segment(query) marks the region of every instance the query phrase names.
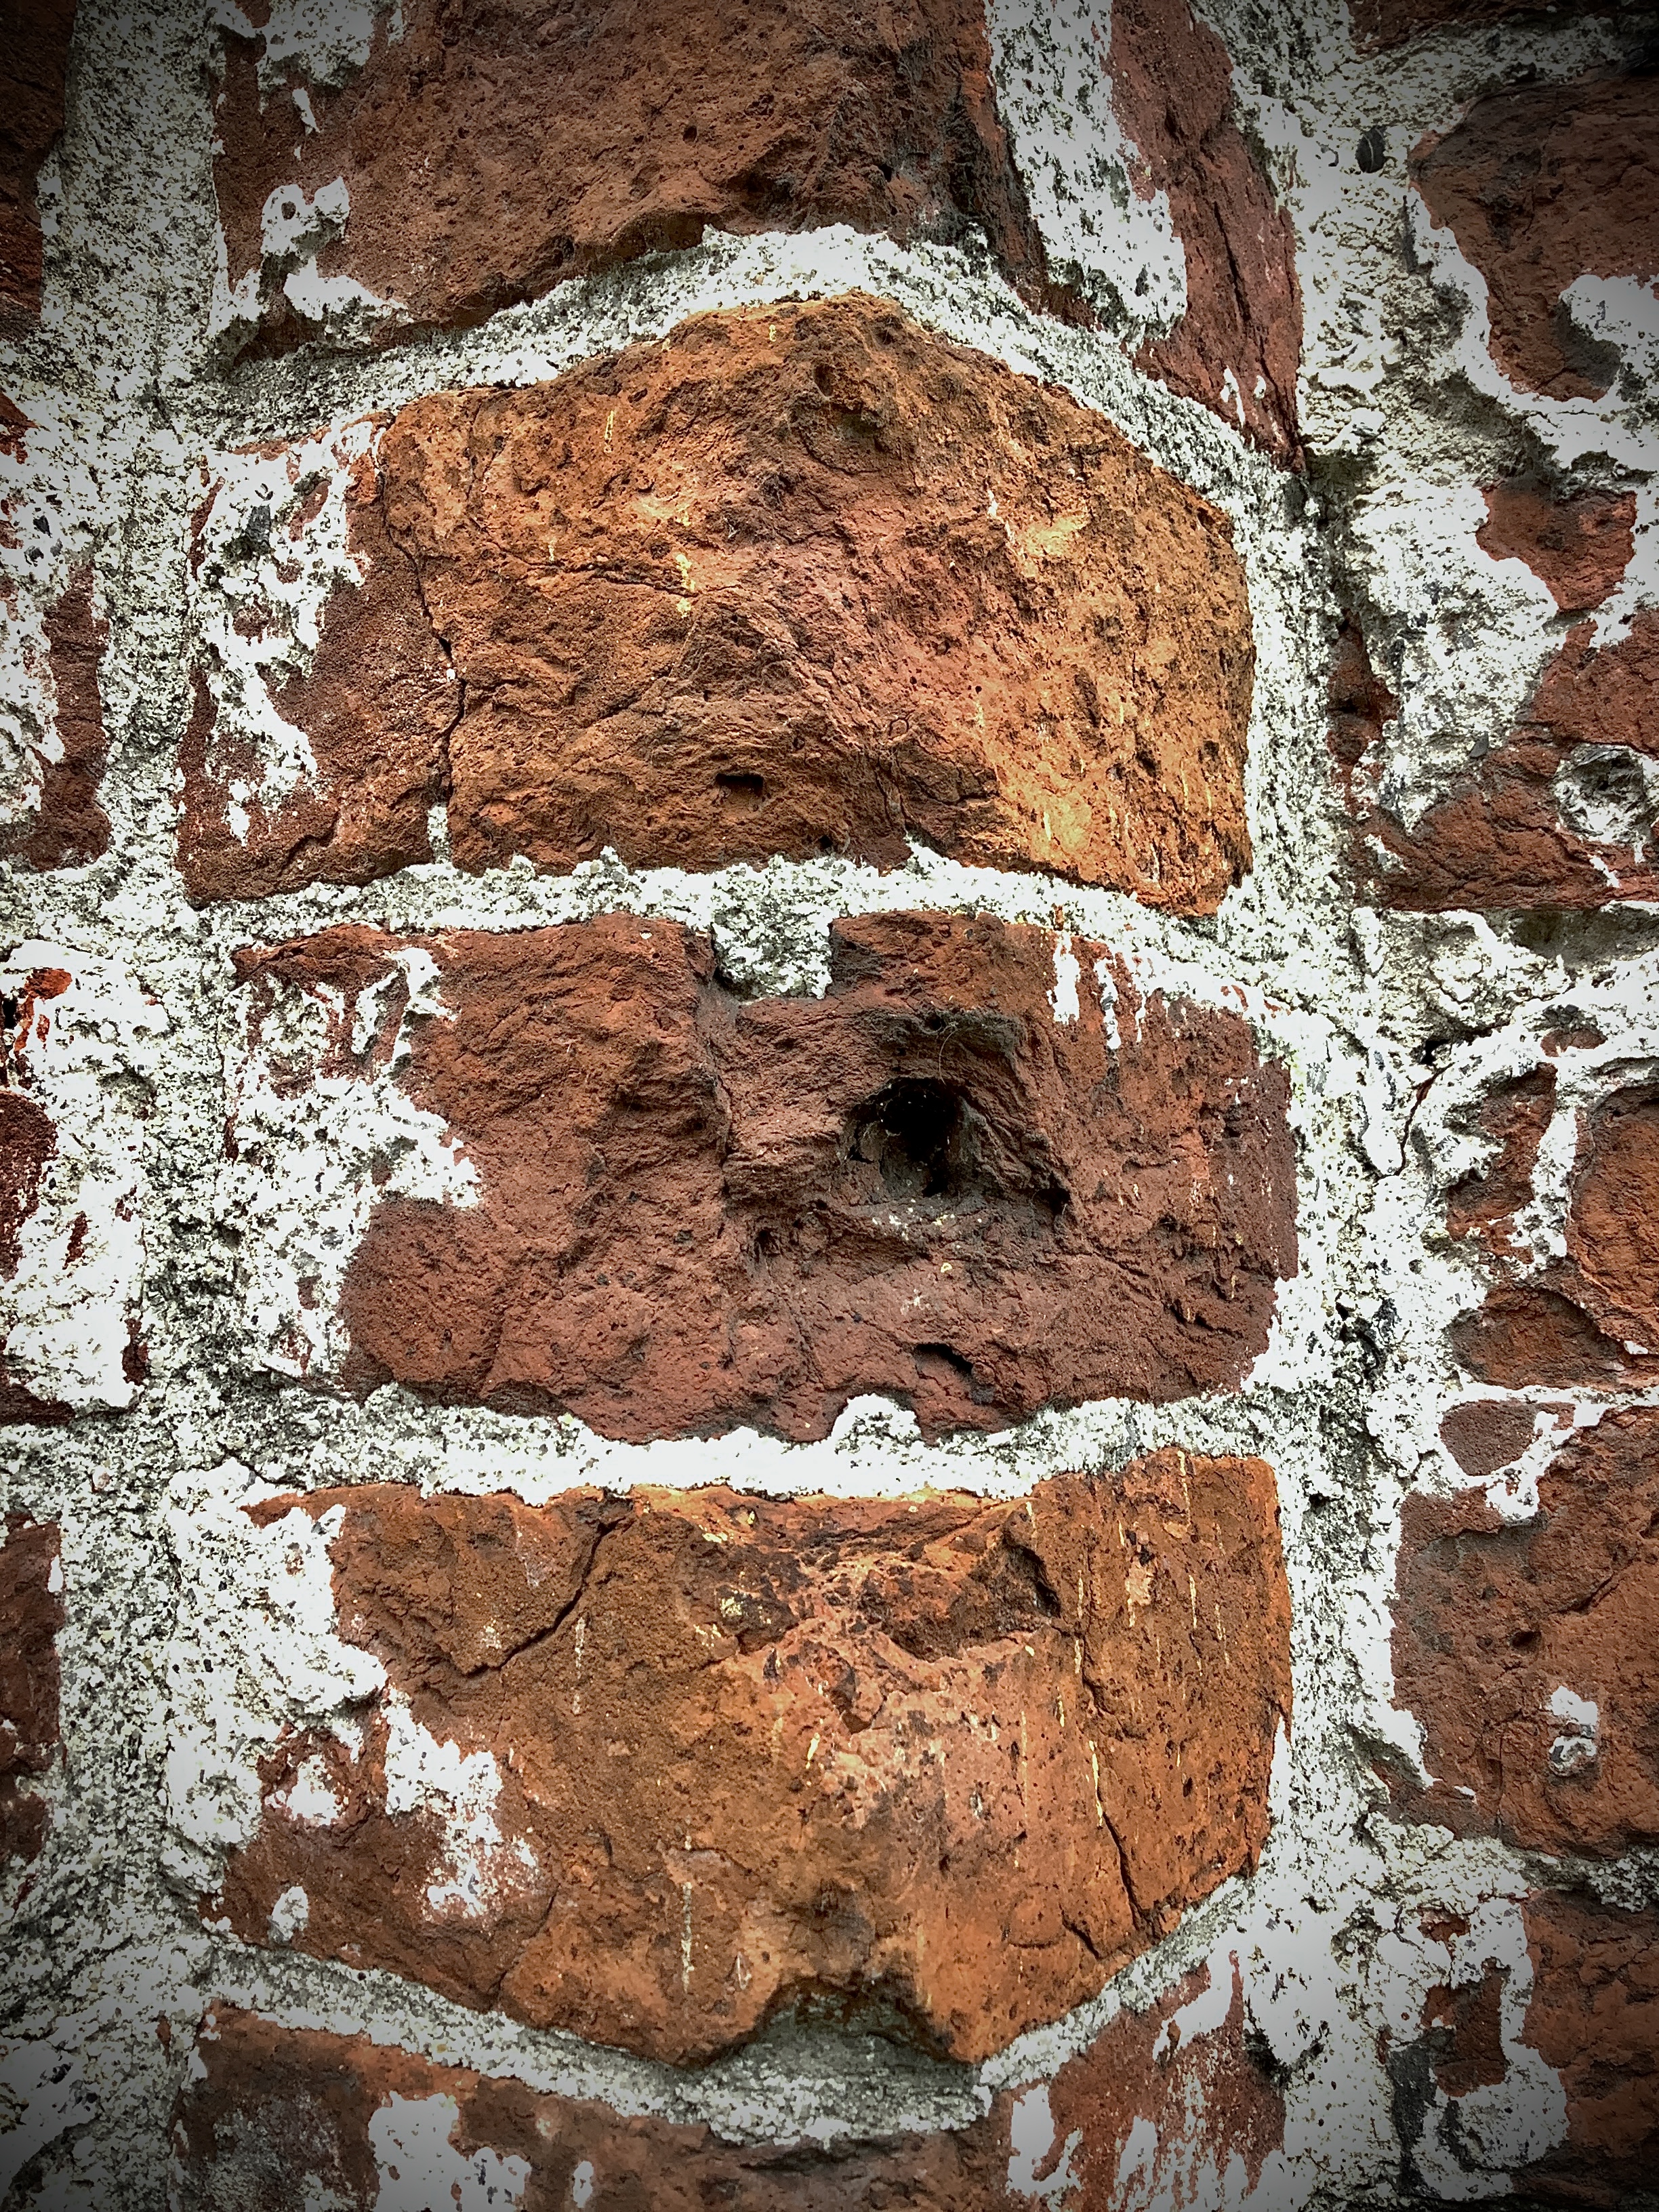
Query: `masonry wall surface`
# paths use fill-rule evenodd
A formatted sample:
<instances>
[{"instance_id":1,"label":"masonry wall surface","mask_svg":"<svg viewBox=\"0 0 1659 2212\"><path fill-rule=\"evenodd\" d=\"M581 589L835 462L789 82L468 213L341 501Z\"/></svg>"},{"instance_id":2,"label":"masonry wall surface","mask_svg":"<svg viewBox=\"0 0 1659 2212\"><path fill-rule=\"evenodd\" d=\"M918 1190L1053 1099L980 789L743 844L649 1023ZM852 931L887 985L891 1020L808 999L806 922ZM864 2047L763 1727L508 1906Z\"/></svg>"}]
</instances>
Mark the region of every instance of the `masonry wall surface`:
<instances>
[{"instance_id":1,"label":"masonry wall surface","mask_svg":"<svg viewBox=\"0 0 1659 2212\"><path fill-rule=\"evenodd\" d=\"M1483 0L752 0L715 10L599 0L17 0L0 25L0 2212L831 2210L1164 2212L1659 2203L1659 21L1640 7Z\"/></svg>"}]
</instances>

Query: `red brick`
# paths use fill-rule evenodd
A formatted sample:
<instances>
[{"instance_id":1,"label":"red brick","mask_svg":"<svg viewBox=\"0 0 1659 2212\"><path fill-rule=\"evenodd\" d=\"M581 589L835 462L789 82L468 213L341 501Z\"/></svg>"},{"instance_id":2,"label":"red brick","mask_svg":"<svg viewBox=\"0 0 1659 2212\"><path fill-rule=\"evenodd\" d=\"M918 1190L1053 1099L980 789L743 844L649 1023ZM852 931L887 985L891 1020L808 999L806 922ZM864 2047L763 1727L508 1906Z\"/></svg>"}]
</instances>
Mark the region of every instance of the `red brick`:
<instances>
[{"instance_id":1,"label":"red brick","mask_svg":"<svg viewBox=\"0 0 1659 2212\"><path fill-rule=\"evenodd\" d=\"M1369 894L1381 905L1404 910L1591 908L1620 901L1659 899L1655 834L1659 802L1659 611L1645 610L1621 640L1597 647L1589 623L1572 630L1547 670L1522 721L1407 830L1379 808L1359 802L1360 831L1376 846L1368 862Z\"/></svg>"},{"instance_id":2,"label":"red brick","mask_svg":"<svg viewBox=\"0 0 1659 2212\"><path fill-rule=\"evenodd\" d=\"M1164 191L1185 256L1188 306L1171 335L1143 346L1137 364L1177 392L1202 402L1282 461L1300 463L1297 392L1303 322L1293 231L1237 119L1229 56L1217 35L1183 0L1113 0L1108 65L1114 110L1140 160L1134 186L1146 197Z\"/></svg>"},{"instance_id":3,"label":"red brick","mask_svg":"<svg viewBox=\"0 0 1659 2212\"><path fill-rule=\"evenodd\" d=\"M1515 1218L1534 1200L1534 1173L1540 1147L1555 1112L1556 1073L1553 1066L1541 1066L1492 1090L1483 1102L1479 1120L1484 1134L1498 1141L1495 1154L1453 1188L1448 1196L1447 1226L1453 1236L1477 1235L1495 1252L1513 1251Z\"/></svg>"},{"instance_id":4,"label":"red brick","mask_svg":"<svg viewBox=\"0 0 1659 2212\"><path fill-rule=\"evenodd\" d=\"M1563 85L1532 83L1478 100L1454 130L1420 146L1411 158L1411 175L1437 224L1449 227L1463 255L1486 280L1492 359L1515 386L1560 399L1601 396L1612 386L1615 362L1577 330L1560 296L1581 275L1654 281L1654 240L1659 218L1659 77L1603 76Z\"/></svg>"},{"instance_id":5,"label":"red brick","mask_svg":"<svg viewBox=\"0 0 1659 2212\"><path fill-rule=\"evenodd\" d=\"M705 2126L620 2116L598 2102L536 2093L517 2081L437 2065L367 2039L289 2028L222 2007L205 2021L173 2121L175 2212L327 2203L342 2212L372 2212L386 2203L446 2205L490 2188L502 2212L1008 2212L1018 2202L1006 2194L1000 2111L959 2133L904 2136L874 2145L726 2144Z\"/></svg>"},{"instance_id":6,"label":"red brick","mask_svg":"<svg viewBox=\"0 0 1659 2212\"><path fill-rule=\"evenodd\" d=\"M1291 2185L1283 2159L1285 2110L1282 2094L1247 2040L1243 1984L1236 1963L1215 1961L1189 1975L1148 2012L1122 2012L1091 2047L1062 2068L1048 2092L1054 2147L1030 2178L1039 2183L1069 2169L1074 2189L1057 2200L1082 2212L1127 2204L1158 2208L1255 2202L1272 2206Z\"/></svg>"},{"instance_id":7,"label":"red brick","mask_svg":"<svg viewBox=\"0 0 1659 2212\"><path fill-rule=\"evenodd\" d=\"M1566 2143L1514 2178L1530 2202L1617 2211L1650 2190L1659 2147L1659 1914L1605 1909L1584 1897L1540 1892L1527 1901L1524 1917L1535 1979L1526 2019L1525 2039L1560 2075L1568 2098Z\"/></svg>"},{"instance_id":8,"label":"red brick","mask_svg":"<svg viewBox=\"0 0 1659 2212\"><path fill-rule=\"evenodd\" d=\"M1659 1839L1659 1671L1651 1632L1659 1582L1659 1415L1646 1409L1607 1414L1596 1428L1573 1435L1541 1477L1537 1517L1506 1524L1476 1492L1449 1500L1413 1496L1405 1501L1394 1644L1396 1699L1424 1728L1423 1759L1435 1784L1414 1799L1414 1809L1462 1832L1497 1833L1525 1847L1613 1853ZM1598 1709L1595 1729L1551 1703L1563 1689Z\"/></svg>"},{"instance_id":9,"label":"red brick","mask_svg":"<svg viewBox=\"0 0 1659 2212\"><path fill-rule=\"evenodd\" d=\"M825 1435L849 1397L881 1391L912 1406L925 1432L1001 1426L1037 1409L1116 1395L1157 1401L1237 1384L1266 1343L1279 1279L1296 1267L1293 1159L1282 1069L1261 1060L1240 1018L1138 992L1109 952L1079 941L1076 1018L1056 1018L1057 941L1045 932L994 921L907 913L836 923L828 997L733 1001L718 983L709 941L676 925L620 916L513 935L463 932L422 941L346 928L240 957L246 993L245 1082L283 1097L230 1132L265 1187L285 1174L279 1113L305 1122L308 1089L321 1074L368 1081L398 1051L402 1093L450 1130L479 1180L476 1205L381 1197L343 1279L344 1381L361 1389L392 1380L438 1400L575 1415L605 1434L635 1439L753 1423L799 1441ZM403 1024L409 954L433 958L448 1018ZM290 1024L308 1004L331 1042L289 1060ZM315 1336L299 1307L272 1319L267 1300L261 1330Z\"/></svg>"},{"instance_id":10,"label":"red brick","mask_svg":"<svg viewBox=\"0 0 1659 2212\"><path fill-rule=\"evenodd\" d=\"M1528 1401L1476 1399L1453 1407L1440 1421L1441 1439L1465 1473L1482 1480L1518 1459L1532 1443L1536 1420L1532 1405Z\"/></svg>"},{"instance_id":11,"label":"red brick","mask_svg":"<svg viewBox=\"0 0 1659 2212\"><path fill-rule=\"evenodd\" d=\"M8 11L4 42L0 44L0 328L39 319L42 278L42 244L35 185L39 168L63 131L67 61L75 21L75 0L16 0Z\"/></svg>"},{"instance_id":12,"label":"red brick","mask_svg":"<svg viewBox=\"0 0 1659 2212\"><path fill-rule=\"evenodd\" d=\"M1582 614L1596 607L1615 590L1632 556L1636 507L1634 494L1592 490L1553 497L1531 479L1522 477L1495 484L1485 490L1489 520L1477 532L1478 543L1495 559L1520 558L1547 585L1560 611Z\"/></svg>"},{"instance_id":13,"label":"red brick","mask_svg":"<svg viewBox=\"0 0 1659 2212\"><path fill-rule=\"evenodd\" d=\"M395 40L380 15L368 64L337 89L311 81L290 64L263 100L258 85L261 40L228 40L215 172L231 286L264 345L291 345L323 326L283 287L301 253L265 250L264 210L282 186L301 221L320 189L343 179L349 215L311 225L321 279L345 279L392 305L389 328L474 324L504 306L653 250L695 245L708 229L746 234L843 223L907 241L985 231L1005 271L1035 297L1046 294L1042 251L997 114L981 0L907 0L874 15L842 1L760 0L744 10L689 9L659 0L571 9L558 0L501 0L491 6L408 0ZM297 94L307 98L315 131L302 125Z\"/></svg>"},{"instance_id":14,"label":"red brick","mask_svg":"<svg viewBox=\"0 0 1659 2212\"><path fill-rule=\"evenodd\" d=\"M453 1998L678 2062L708 2057L800 2001L877 2021L895 2013L910 2033L953 2057L975 2060L1073 2008L1261 1848L1276 1728L1289 1715L1288 1611L1271 1469L1165 1450L1112 1477L1054 1479L1014 1507L947 1493L894 1502L767 1501L728 1492L577 1493L545 1508L382 1487L273 1501L257 1519L342 1512L331 1547L339 1633L385 1663L389 1694L362 1719L361 1747L307 1732L283 1741L265 1766L264 1822L208 1906L250 1942L267 1941L277 1901L298 1888L308 1900L297 1948L423 1980ZM428 1803L401 1810L406 1716L477 1767L470 1828Z\"/></svg>"},{"instance_id":15,"label":"red brick","mask_svg":"<svg viewBox=\"0 0 1659 2212\"><path fill-rule=\"evenodd\" d=\"M1212 912L1250 864L1243 785L1255 659L1245 583L1225 517L1149 463L1099 416L856 295L822 303L699 316L672 335L527 389L441 393L405 408L354 480L351 537L365 580L331 599L314 665L274 703L309 736L319 768L271 820L232 829L232 785L259 779L258 762L216 739L204 706L187 746L180 860L195 896L252 896L315 878L360 880L426 855L425 805L446 787L455 859L479 871L526 854L541 869L566 869L611 847L630 865L697 867L839 851L887 866L904 861L911 838L975 864L1049 870L1184 912ZM316 444L271 463L283 515L300 516Z\"/></svg>"},{"instance_id":16,"label":"red brick","mask_svg":"<svg viewBox=\"0 0 1659 2212\"><path fill-rule=\"evenodd\" d=\"M1357 45L1371 52L1396 46L1431 30L1441 28L1471 29L1498 23L1511 16L1544 14L1556 17L1614 13L1614 0L1349 0L1350 22Z\"/></svg>"},{"instance_id":17,"label":"red brick","mask_svg":"<svg viewBox=\"0 0 1659 2212\"><path fill-rule=\"evenodd\" d=\"M33 1861L42 1847L49 1818L48 1801L33 1786L57 1765L59 1741L59 1667L56 1641L64 1621L58 1528L18 1513L7 1516L0 1553L0 1867L13 1860Z\"/></svg>"}]
</instances>

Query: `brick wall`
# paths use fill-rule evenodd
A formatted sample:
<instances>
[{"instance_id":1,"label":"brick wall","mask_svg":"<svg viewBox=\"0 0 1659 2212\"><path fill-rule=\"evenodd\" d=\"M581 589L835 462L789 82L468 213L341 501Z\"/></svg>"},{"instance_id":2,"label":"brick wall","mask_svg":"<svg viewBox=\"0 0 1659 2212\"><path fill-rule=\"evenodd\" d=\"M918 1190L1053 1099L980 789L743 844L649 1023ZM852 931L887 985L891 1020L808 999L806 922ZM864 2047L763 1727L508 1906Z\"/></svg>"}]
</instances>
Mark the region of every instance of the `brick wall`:
<instances>
[{"instance_id":1,"label":"brick wall","mask_svg":"<svg viewBox=\"0 0 1659 2212\"><path fill-rule=\"evenodd\" d=\"M1243 0L754 0L701 13L659 0L15 2L0 53L0 2211L660 2212L1211 2212L1473 2201L1641 2205L1659 2145L1659 137L1658 20L1632 6Z\"/></svg>"}]
</instances>

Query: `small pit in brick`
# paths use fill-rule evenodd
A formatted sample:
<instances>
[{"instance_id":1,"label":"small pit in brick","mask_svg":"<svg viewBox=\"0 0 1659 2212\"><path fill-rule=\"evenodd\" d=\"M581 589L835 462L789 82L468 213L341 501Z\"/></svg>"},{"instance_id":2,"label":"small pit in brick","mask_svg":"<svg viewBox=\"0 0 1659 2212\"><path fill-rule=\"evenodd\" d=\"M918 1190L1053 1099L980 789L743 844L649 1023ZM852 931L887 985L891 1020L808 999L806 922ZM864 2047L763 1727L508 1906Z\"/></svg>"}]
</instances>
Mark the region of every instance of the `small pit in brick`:
<instances>
[{"instance_id":1,"label":"small pit in brick","mask_svg":"<svg viewBox=\"0 0 1659 2212\"><path fill-rule=\"evenodd\" d=\"M764 780L756 774L717 773L714 780L722 808L733 814L747 814L757 811L765 802L767 793Z\"/></svg>"},{"instance_id":2,"label":"small pit in brick","mask_svg":"<svg viewBox=\"0 0 1659 2212\"><path fill-rule=\"evenodd\" d=\"M874 1166L888 1194L902 1201L947 1201L998 1194L981 1181L980 1171L985 1122L960 1094L944 1083L932 1079L899 1079L889 1084L853 1116L848 1133L848 1157Z\"/></svg>"}]
</instances>

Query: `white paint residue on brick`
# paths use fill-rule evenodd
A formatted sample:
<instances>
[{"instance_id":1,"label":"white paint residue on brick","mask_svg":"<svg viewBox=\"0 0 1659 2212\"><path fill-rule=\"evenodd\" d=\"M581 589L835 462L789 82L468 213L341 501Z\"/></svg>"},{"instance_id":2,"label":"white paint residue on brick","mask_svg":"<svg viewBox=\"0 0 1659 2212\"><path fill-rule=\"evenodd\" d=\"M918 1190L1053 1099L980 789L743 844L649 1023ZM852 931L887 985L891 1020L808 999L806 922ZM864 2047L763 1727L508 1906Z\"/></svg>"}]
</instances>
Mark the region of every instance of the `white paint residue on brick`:
<instances>
[{"instance_id":1,"label":"white paint residue on brick","mask_svg":"<svg viewBox=\"0 0 1659 2212\"><path fill-rule=\"evenodd\" d=\"M373 2114L368 2132L380 2173L374 2212L510 2212L521 2204L532 2176L528 2162L516 2156L502 2157L485 2148L464 2155L453 2141L460 2117L454 2099L442 2094L410 2100L395 2093Z\"/></svg>"},{"instance_id":2,"label":"white paint residue on brick","mask_svg":"<svg viewBox=\"0 0 1659 2212\"><path fill-rule=\"evenodd\" d=\"M51 1121L54 1149L41 1167L36 1203L20 1224L16 1269L0 1286L0 1328L9 1376L43 1401L82 1410L127 1408L138 1395L138 1382L129 1370L142 1328L145 1267L144 1101L168 1023L163 1009L119 966L60 945L33 940L19 945L0 968L0 990L27 1015L9 1040L9 1080Z\"/></svg>"},{"instance_id":3,"label":"white paint residue on brick","mask_svg":"<svg viewBox=\"0 0 1659 2212\"><path fill-rule=\"evenodd\" d=\"M280 711L275 694L312 665L329 602L337 592L359 586L365 565L349 549L350 489L361 472L373 471L377 426L361 419L341 422L275 455L247 451L218 456L192 548L188 600L198 672L214 704L216 720L209 744L210 767L219 747L246 744L259 763L257 779L234 794L240 802L274 806L315 774L316 763L307 735Z\"/></svg>"},{"instance_id":4,"label":"white paint residue on brick","mask_svg":"<svg viewBox=\"0 0 1659 2212\"><path fill-rule=\"evenodd\" d=\"M501 1789L501 1773L494 1755L486 1749L464 1753L453 1740L436 1739L415 1717L404 1695L391 1691L380 1708L387 1729L385 1759L386 1812L394 1818L423 1811L437 1814L443 1831L444 1871L427 1888L429 1910L441 1919L482 1919L489 1912L501 1874L535 1864L524 1844L505 1844L494 1813Z\"/></svg>"},{"instance_id":5,"label":"white paint residue on brick","mask_svg":"<svg viewBox=\"0 0 1659 2212\"><path fill-rule=\"evenodd\" d=\"M358 1001L354 1049L366 1060L349 1073L320 1073L347 1012L337 994L320 986L307 989L281 986L270 1014L249 1018L234 1048L229 1085L237 1156L221 1173L217 1206L240 1238L239 1294L258 1358L273 1372L295 1377L334 1372L347 1347L337 1310L341 1285L379 1197L386 1194L466 1206L477 1202L478 1176L437 1116L412 1104L398 1084L412 1048L412 1024L453 1017L438 995L436 963L422 949L404 946L389 957L410 993L387 1049L368 1052L364 1024L375 1020L377 986ZM288 1094L294 1068L319 1071L297 1098Z\"/></svg>"},{"instance_id":6,"label":"white paint residue on brick","mask_svg":"<svg viewBox=\"0 0 1659 2212\"><path fill-rule=\"evenodd\" d=\"M1071 2164L1083 2141L1081 2130L1073 2130L1056 2152L1055 2130L1047 2087L1039 2085L1023 2093L1013 2103L1010 2123L1010 2154L1006 2179L1009 2191L1031 2203L1064 2209L1079 2183Z\"/></svg>"},{"instance_id":7,"label":"white paint residue on brick","mask_svg":"<svg viewBox=\"0 0 1659 2212\"><path fill-rule=\"evenodd\" d=\"M1187 263L1165 191L1152 189L1139 151L1125 136L1114 111L1107 64L1110 41L1110 1L1053 0L1042 8L1024 0L991 0L986 13L1000 112L1006 124L1052 273L1075 284L1132 343L1167 331L1187 308Z\"/></svg>"},{"instance_id":8,"label":"white paint residue on brick","mask_svg":"<svg viewBox=\"0 0 1659 2212\"><path fill-rule=\"evenodd\" d=\"M1054 954L1054 984L1048 996L1055 1023L1066 1025L1075 1025L1081 1017L1078 988L1081 975L1081 966L1073 950L1070 933L1062 933L1055 938Z\"/></svg>"},{"instance_id":9,"label":"white paint residue on brick","mask_svg":"<svg viewBox=\"0 0 1659 2212\"><path fill-rule=\"evenodd\" d=\"M269 1927L270 1941L280 1946L287 1946L308 1923L310 1914L309 1899L303 1887L295 1884L278 1896L270 1911Z\"/></svg>"}]
</instances>

